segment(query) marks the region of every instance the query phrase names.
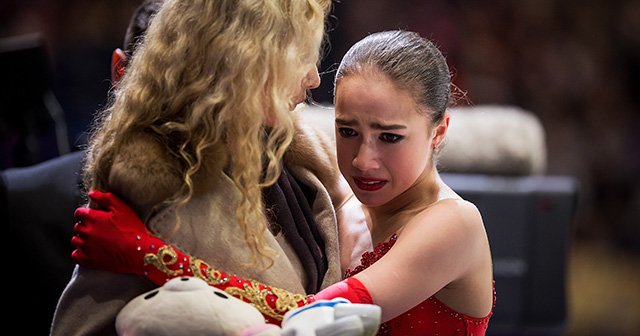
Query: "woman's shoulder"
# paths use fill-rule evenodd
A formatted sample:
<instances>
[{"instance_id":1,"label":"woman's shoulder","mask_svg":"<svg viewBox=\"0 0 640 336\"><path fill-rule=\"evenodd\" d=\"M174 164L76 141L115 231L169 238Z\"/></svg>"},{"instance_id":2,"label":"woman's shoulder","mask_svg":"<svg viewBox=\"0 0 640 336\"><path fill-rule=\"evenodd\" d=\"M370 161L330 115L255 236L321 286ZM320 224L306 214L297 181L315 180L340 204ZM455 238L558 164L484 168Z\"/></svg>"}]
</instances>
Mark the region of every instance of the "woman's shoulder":
<instances>
[{"instance_id":1,"label":"woman's shoulder","mask_svg":"<svg viewBox=\"0 0 640 336\"><path fill-rule=\"evenodd\" d=\"M180 162L170 152L162 142L147 134L141 133L126 140L114 158L109 177L110 188L128 202L138 213L147 211L157 204L172 196L181 186Z\"/></svg>"},{"instance_id":2,"label":"woman's shoulder","mask_svg":"<svg viewBox=\"0 0 640 336\"><path fill-rule=\"evenodd\" d=\"M306 124L303 119L300 119L299 114L294 114L294 136L285 156L285 161L299 165L311 167L316 167L318 163L323 166L332 165L337 169L337 164L335 160L335 146L326 134L313 125Z\"/></svg>"},{"instance_id":3,"label":"woman's shoulder","mask_svg":"<svg viewBox=\"0 0 640 336\"><path fill-rule=\"evenodd\" d=\"M306 169L318 178L322 184L327 190L335 207L337 207L345 201L350 194L348 186L342 177L339 171L335 154L335 146L328 135L315 126L308 124L296 113L294 119L295 130L293 139L284 156L284 161L287 167L300 167Z\"/></svg>"}]
</instances>

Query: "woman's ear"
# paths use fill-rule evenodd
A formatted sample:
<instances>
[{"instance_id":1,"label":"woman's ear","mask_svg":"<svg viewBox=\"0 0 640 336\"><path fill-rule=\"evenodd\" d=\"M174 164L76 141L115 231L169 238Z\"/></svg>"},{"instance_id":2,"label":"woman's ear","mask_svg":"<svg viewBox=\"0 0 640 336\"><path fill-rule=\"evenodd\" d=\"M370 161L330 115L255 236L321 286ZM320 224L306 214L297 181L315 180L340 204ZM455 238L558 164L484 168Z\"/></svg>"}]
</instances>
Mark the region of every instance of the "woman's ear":
<instances>
[{"instance_id":1,"label":"woman's ear","mask_svg":"<svg viewBox=\"0 0 640 336\"><path fill-rule=\"evenodd\" d=\"M117 85L124 75L127 62L127 57L123 50L117 48L112 52L111 69L111 73L112 85L113 87L117 86Z\"/></svg>"},{"instance_id":2,"label":"woman's ear","mask_svg":"<svg viewBox=\"0 0 640 336\"><path fill-rule=\"evenodd\" d=\"M444 140L449 127L450 117L449 113L446 111L441 122L435 126L434 134L432 140L432 149L437 150Z\"/></svg>"}]
</instances>

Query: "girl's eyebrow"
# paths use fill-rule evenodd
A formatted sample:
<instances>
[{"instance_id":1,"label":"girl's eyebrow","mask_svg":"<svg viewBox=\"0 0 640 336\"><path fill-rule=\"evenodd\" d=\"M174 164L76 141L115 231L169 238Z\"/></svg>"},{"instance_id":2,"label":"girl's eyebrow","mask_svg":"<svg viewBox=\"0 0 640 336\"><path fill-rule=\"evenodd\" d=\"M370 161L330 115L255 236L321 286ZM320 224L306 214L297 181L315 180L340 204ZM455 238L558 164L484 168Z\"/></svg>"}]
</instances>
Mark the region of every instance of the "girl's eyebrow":
<instances>
[{"instance_id":1,"label":"girl's eyebrow","mask_svg":"<svg viewBox=\"0 0 640 336\"><path fill-rule=\"evenodd\" d=\"M356 121L352 119L353 120L349 120L338 118L336 118L335 121L335 123L340 125L347 126L352 126L357 124L357 122Z\"/></svg>"},{"instance_id":2,"label":"girl's eyebrow","mask_svg":"<svg viewBox=\"0 0 640 336\"><path fill-rule=\"evenodd\" d=\"M396 124L385 125L378 123L373 123L372 122L371 127L375 129L386 130L393 130L404 129L408 128L404 125Z\"/></svg>"},{"instance_id":3,"label":"girl's eyebrow","mask_svg":"<svg viewBox=\"0 0 640 336\"><path fill-rule=\"evenodd\" d=\"M392 130L405 129L408 128L404 125L396 124L386 125L376 122L370 124L371 127L375 129L384 130ZM353 126L358 124L355 120L349 120L338 118L335 119L336 124L338 124L344 126Z\"/></svg>"}]
</instances>

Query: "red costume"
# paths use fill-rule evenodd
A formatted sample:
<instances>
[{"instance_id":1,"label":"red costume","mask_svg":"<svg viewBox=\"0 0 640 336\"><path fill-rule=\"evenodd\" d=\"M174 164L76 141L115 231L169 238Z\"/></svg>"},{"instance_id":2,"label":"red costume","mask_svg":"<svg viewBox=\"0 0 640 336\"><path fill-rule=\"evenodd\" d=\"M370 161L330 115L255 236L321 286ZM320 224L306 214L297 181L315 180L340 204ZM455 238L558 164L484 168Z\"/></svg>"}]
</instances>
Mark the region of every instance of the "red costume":
<instances>
[{"instance_id":1,"label":"red costume","mask_svg":"<svg viewBox=\"0 0 640 336\"><path fill-rule=\"evenodd\" d=\"M492 312L485 317L481 318L474 318L458 312L448 307L434 296L431 296L420 304L387 322L383 323L380 327L378 335L469 335L480 336L485 335ZM378 244L375 248L373 252L365 252L362 257L360 265L351 270L347 270L345 277L350 277L358 273L372 265L389 251L396 242L397 236L394 234L389 241ZM495 303L495 291L494 293L494 305Z\"/></svg>"}]
</instances>

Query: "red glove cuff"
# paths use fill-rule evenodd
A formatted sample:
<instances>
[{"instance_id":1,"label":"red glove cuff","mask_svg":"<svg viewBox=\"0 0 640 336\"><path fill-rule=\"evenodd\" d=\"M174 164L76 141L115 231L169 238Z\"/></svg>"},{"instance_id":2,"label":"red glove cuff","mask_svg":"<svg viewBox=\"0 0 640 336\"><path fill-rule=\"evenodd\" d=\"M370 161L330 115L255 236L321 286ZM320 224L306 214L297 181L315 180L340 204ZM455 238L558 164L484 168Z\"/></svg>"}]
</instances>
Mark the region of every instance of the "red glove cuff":
<instances>
[{"instance_id":1,"label":"red glove cuff","mask_svg":"<svg viewBox=\"0 0 640 336\"><path fill-rule=\"evenodd\" d=\"M352 303L363 304L373 304L372 298L368 290L361 281L354 277L350 277L346 279L330 286L321 291L308 300L312 302L319 300L330 300L339 297L347 299Z\"/></svg>"}]
</instances>

